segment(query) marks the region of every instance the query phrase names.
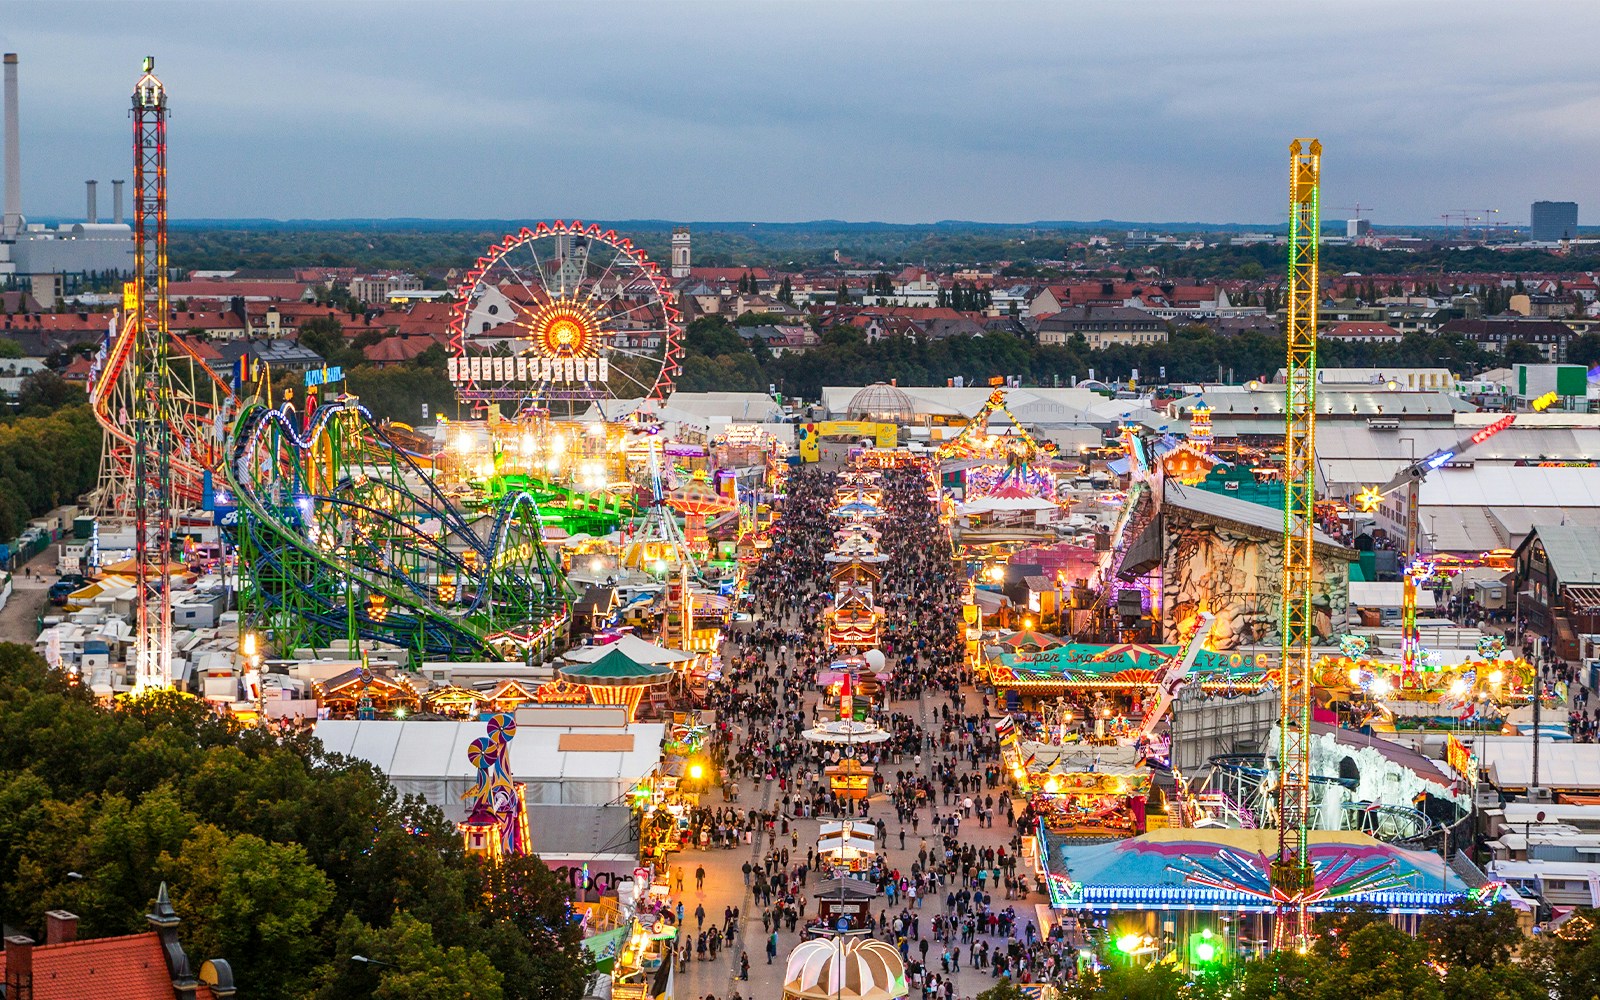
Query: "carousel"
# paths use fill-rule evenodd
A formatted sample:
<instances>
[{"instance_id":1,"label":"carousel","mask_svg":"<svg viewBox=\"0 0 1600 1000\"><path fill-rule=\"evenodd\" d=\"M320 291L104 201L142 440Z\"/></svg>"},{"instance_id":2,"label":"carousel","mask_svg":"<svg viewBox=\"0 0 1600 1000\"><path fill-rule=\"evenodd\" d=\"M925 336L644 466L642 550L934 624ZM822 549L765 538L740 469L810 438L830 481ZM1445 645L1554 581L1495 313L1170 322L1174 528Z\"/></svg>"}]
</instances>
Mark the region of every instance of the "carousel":
<instances>
[{"instance_id":1,"label":"carousel","mask_svg":"<svg viewBox=\"0 0 1600 1000\"><path fill-rule=\"evenodd\" d=\"M904 962L897 950L887 943L863 936L842 934L837 936L802 941L791 952L785 966L783 1000L897 1000L908 995Z\"/></svg>"}]
</instances>

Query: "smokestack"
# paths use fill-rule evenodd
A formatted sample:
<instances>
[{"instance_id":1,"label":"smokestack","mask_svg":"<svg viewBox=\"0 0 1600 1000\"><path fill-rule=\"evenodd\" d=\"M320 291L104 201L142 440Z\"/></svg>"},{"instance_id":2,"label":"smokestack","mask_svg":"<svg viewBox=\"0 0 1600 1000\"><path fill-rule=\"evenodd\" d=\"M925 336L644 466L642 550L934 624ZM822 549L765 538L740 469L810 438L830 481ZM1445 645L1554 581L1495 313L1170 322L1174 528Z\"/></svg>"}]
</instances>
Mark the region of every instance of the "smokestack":
<instances>
[{"instance_id":1,"label":"smokestack","mask_svg":"<svg viewBox=\"0 0 1600 1000\"><path fill-rule=\"evenodd\" d=\"M86 223L93 224L98 222L97 213L97 180L86 180Z\"/></svg>"},{"instance_id":2,"label":"smokestack","mask_svg":"<svg viewBox=\"0 0 1600 1000\"><path fill-rule=\"evenodd\" d=\"M4 70L5 188L3 220L0 220L0 235L14 236L22 229L18 94L18 57L14 52L3 55Z\"/></svg>"},{"instance_id":3,"label":"smokestack","mask_svg":"<svg viewBox=\"0 0 1600 1000\"><path fill-rule=\"evenodd\" d=\"M120 225L124 223L123 199L123 180L113 180L113 223Z\"/></svg>"}]
</instances>

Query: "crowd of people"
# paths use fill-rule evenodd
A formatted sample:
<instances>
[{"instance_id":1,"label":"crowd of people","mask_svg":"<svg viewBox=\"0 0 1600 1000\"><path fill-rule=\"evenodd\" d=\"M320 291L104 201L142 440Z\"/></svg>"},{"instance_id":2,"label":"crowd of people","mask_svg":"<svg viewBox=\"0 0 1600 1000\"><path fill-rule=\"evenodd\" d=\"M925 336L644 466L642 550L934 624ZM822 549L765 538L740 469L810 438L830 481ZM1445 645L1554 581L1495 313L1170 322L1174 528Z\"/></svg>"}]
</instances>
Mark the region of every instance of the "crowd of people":
<instances>
[{"instance_id":1,"label":"crowd of people","mask_svg":"<svg viewBox=\"0 0 1600 1000\"><path fill-rule=\"evenodd\" d=\"M1018 864L1022 839L999 763L999 743L989 716L990 702L973 691L963 651L960 596L964 583L939 514L935 487L924 468L887 469L872 487L881 492L880 550L889 556L872 597L882 612L883 695L874 699L869 716L890 738L855 751L863 764L873 767L872 797L860 801L835 793L823 770L839 760L839 748L805 740L803 732L837 712L818 677L848 651L828 646L823 613L832 600L826 556L839 526L831 514L842 477L816 468L792 472L766 557L750 574L746 607L752 618L722 646L723 671L706 693L706 705L717 712L723 782L746 780L764 796L743 813L730 806L696 814L695 821L709 827L711 845L751 844L754 855L741 869L749 893L744 940L754 941L759 925L767 963L781 964L780 934L791 948L803 935L837 927L807 895L807 882L840 873L798 833L801 820L852 817L876 830L879 854L858 876L878 890L862 919L845 922L895 946L904 957L913 994L925 1000L954 1000L962 967L1025 983L1074 973L1077 935L1060 928L1042 937L1032 917L1039 889ZM730 907L719 926L692 928L693 958L709 960L738 941L739 909ZM735 983L748 977L750 953L742 948L732 964Z\"/></svg>"}]
</instances>

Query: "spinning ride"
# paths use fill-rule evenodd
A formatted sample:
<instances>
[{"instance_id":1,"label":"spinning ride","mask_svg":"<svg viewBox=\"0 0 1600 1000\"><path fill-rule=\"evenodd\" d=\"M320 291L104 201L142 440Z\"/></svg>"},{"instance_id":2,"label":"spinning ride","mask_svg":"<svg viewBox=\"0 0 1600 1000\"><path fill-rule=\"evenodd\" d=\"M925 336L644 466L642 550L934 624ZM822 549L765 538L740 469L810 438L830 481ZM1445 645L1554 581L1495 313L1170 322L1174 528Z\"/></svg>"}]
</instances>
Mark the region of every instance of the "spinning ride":
<instances>
[{"instance_id":1,"label":"spinning ride","mask_svg":"<svg viewBox=\"0 0 1600 1000\"><path fill-rule=\"evenodd\" d=\"M629 240L593 224L556 221L510 234L480 257L458 290L452 313L449 373L462 399L482 405L501 402L548 406L550 402L642 397L660 401L670 392L682 355L680 311L671 304L668 280Z\"/></svg>"},{"instance_id":2,"label":"spinning ride","mask_svg":"<svg viewBox=\"0 0 1600 1000\"><path fill-rule=\"evenodd\" d=\"M231 497L219 498L219 511L250 574L242 585L241 603L263 623L279 649L316 648L368 639L408 648L420 659L521 659L541 656L560 639L570 620L566 582L546 550L535 500L527 492L511 491L471 512L451 500L412 456L394 446L352 396L314 410L303 428L292 409L271 409L257 402L247 404L234 428L224 469Z\"/></svg>"}]
</instances>

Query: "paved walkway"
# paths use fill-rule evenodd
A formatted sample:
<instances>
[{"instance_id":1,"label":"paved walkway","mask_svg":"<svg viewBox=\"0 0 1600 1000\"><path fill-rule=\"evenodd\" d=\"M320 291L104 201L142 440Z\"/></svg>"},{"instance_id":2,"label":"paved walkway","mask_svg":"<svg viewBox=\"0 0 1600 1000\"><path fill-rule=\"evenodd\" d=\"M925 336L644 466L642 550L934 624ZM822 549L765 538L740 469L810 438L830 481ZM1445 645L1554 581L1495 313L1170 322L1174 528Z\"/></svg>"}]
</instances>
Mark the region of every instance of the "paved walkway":
<instances>
[{"instance_id":1,"label":"paved walkway","mask_svg":"<svg viewBox=\"0 0 1600 1000\"><path fill-rule=\"evenodd\" d=\"M705 907L705 926L722 926L726 907L738 906L742 920L733 946L722 950L715 961L690 960L687 970L679 971L675 991L681 1000L701 1000L709 995L724 1000L734 995L761 1000L781 996L784 962L791 949L803 938L803 923L798 933L780 930L777 958L768 966L765 945L767 936L750 890L745 886L741 866L747 861L758 866L768 844L756 841L733 849L692 850L672 854L668 863L684 873L684 891L672 897L685 905L685 937L692 939L701 929L693 915L697 906ZM904 848L899 847L902 828L885 794L871 797L869 819L884 819L887 832L880 847L891 869L908 871L931 825L927 809L919 810L919 833L904 825ZM997 815L994 828L979 828L976 819L962 821L961 839L981 847L1008 845L1013 830ZM989 970L970 970L964 961L960 972L955 974L957 996L969 998L995 984ZM748 779L738 807L774 809L782 796L775 781L750 788ZM925 902L920 911L920 937L929 942L928 965L937 973L940 944L933 939L932 918L942 910L942 900ZM891 710L921 714L925 727L933 722L932 713L945 699L935 693L921 700L892 703ZM798 847L790 850L801 860L816 841L820 820L791 820L791 829L798 832ZM1023 927L1034 918L1034 908L1044 897L1034 894L1025 899L1003 901L1003 890L995 892L997 908L1014 905ZM750 982L737 980L741 949L750 955ZM707 871L703 888L696 889L694 873L701 866ZM706 803L712 809L724 804L715 792ZM881 896L873 908L882 914L889 906ZM807 915L815 913L816 900L808 896ZM818 879L814 872L806 888L813 889ZM808 711L818 695L808 694ZM886 769L909 768L909 761ZM791 845L790 839L780 838L779 846ZM989 939L992 946L1005 939Z\"/></svg>"},{"instance_id":2,"label":"paved walkway","mask_svg":"<svg viewBox=\"0 0 1600 1000\"><path fill-rule=\"evenodd\" d=\"M32 646L38 635L37 620L48 606L48 589L58 578L55 573L57 545L52 544L26 564L26 569L32 571L33 576L26 575L22 566L13 575L12 584L13 590L4 608L0 608L0 642L11 642Z\"/></svg>"}]
</instances>

